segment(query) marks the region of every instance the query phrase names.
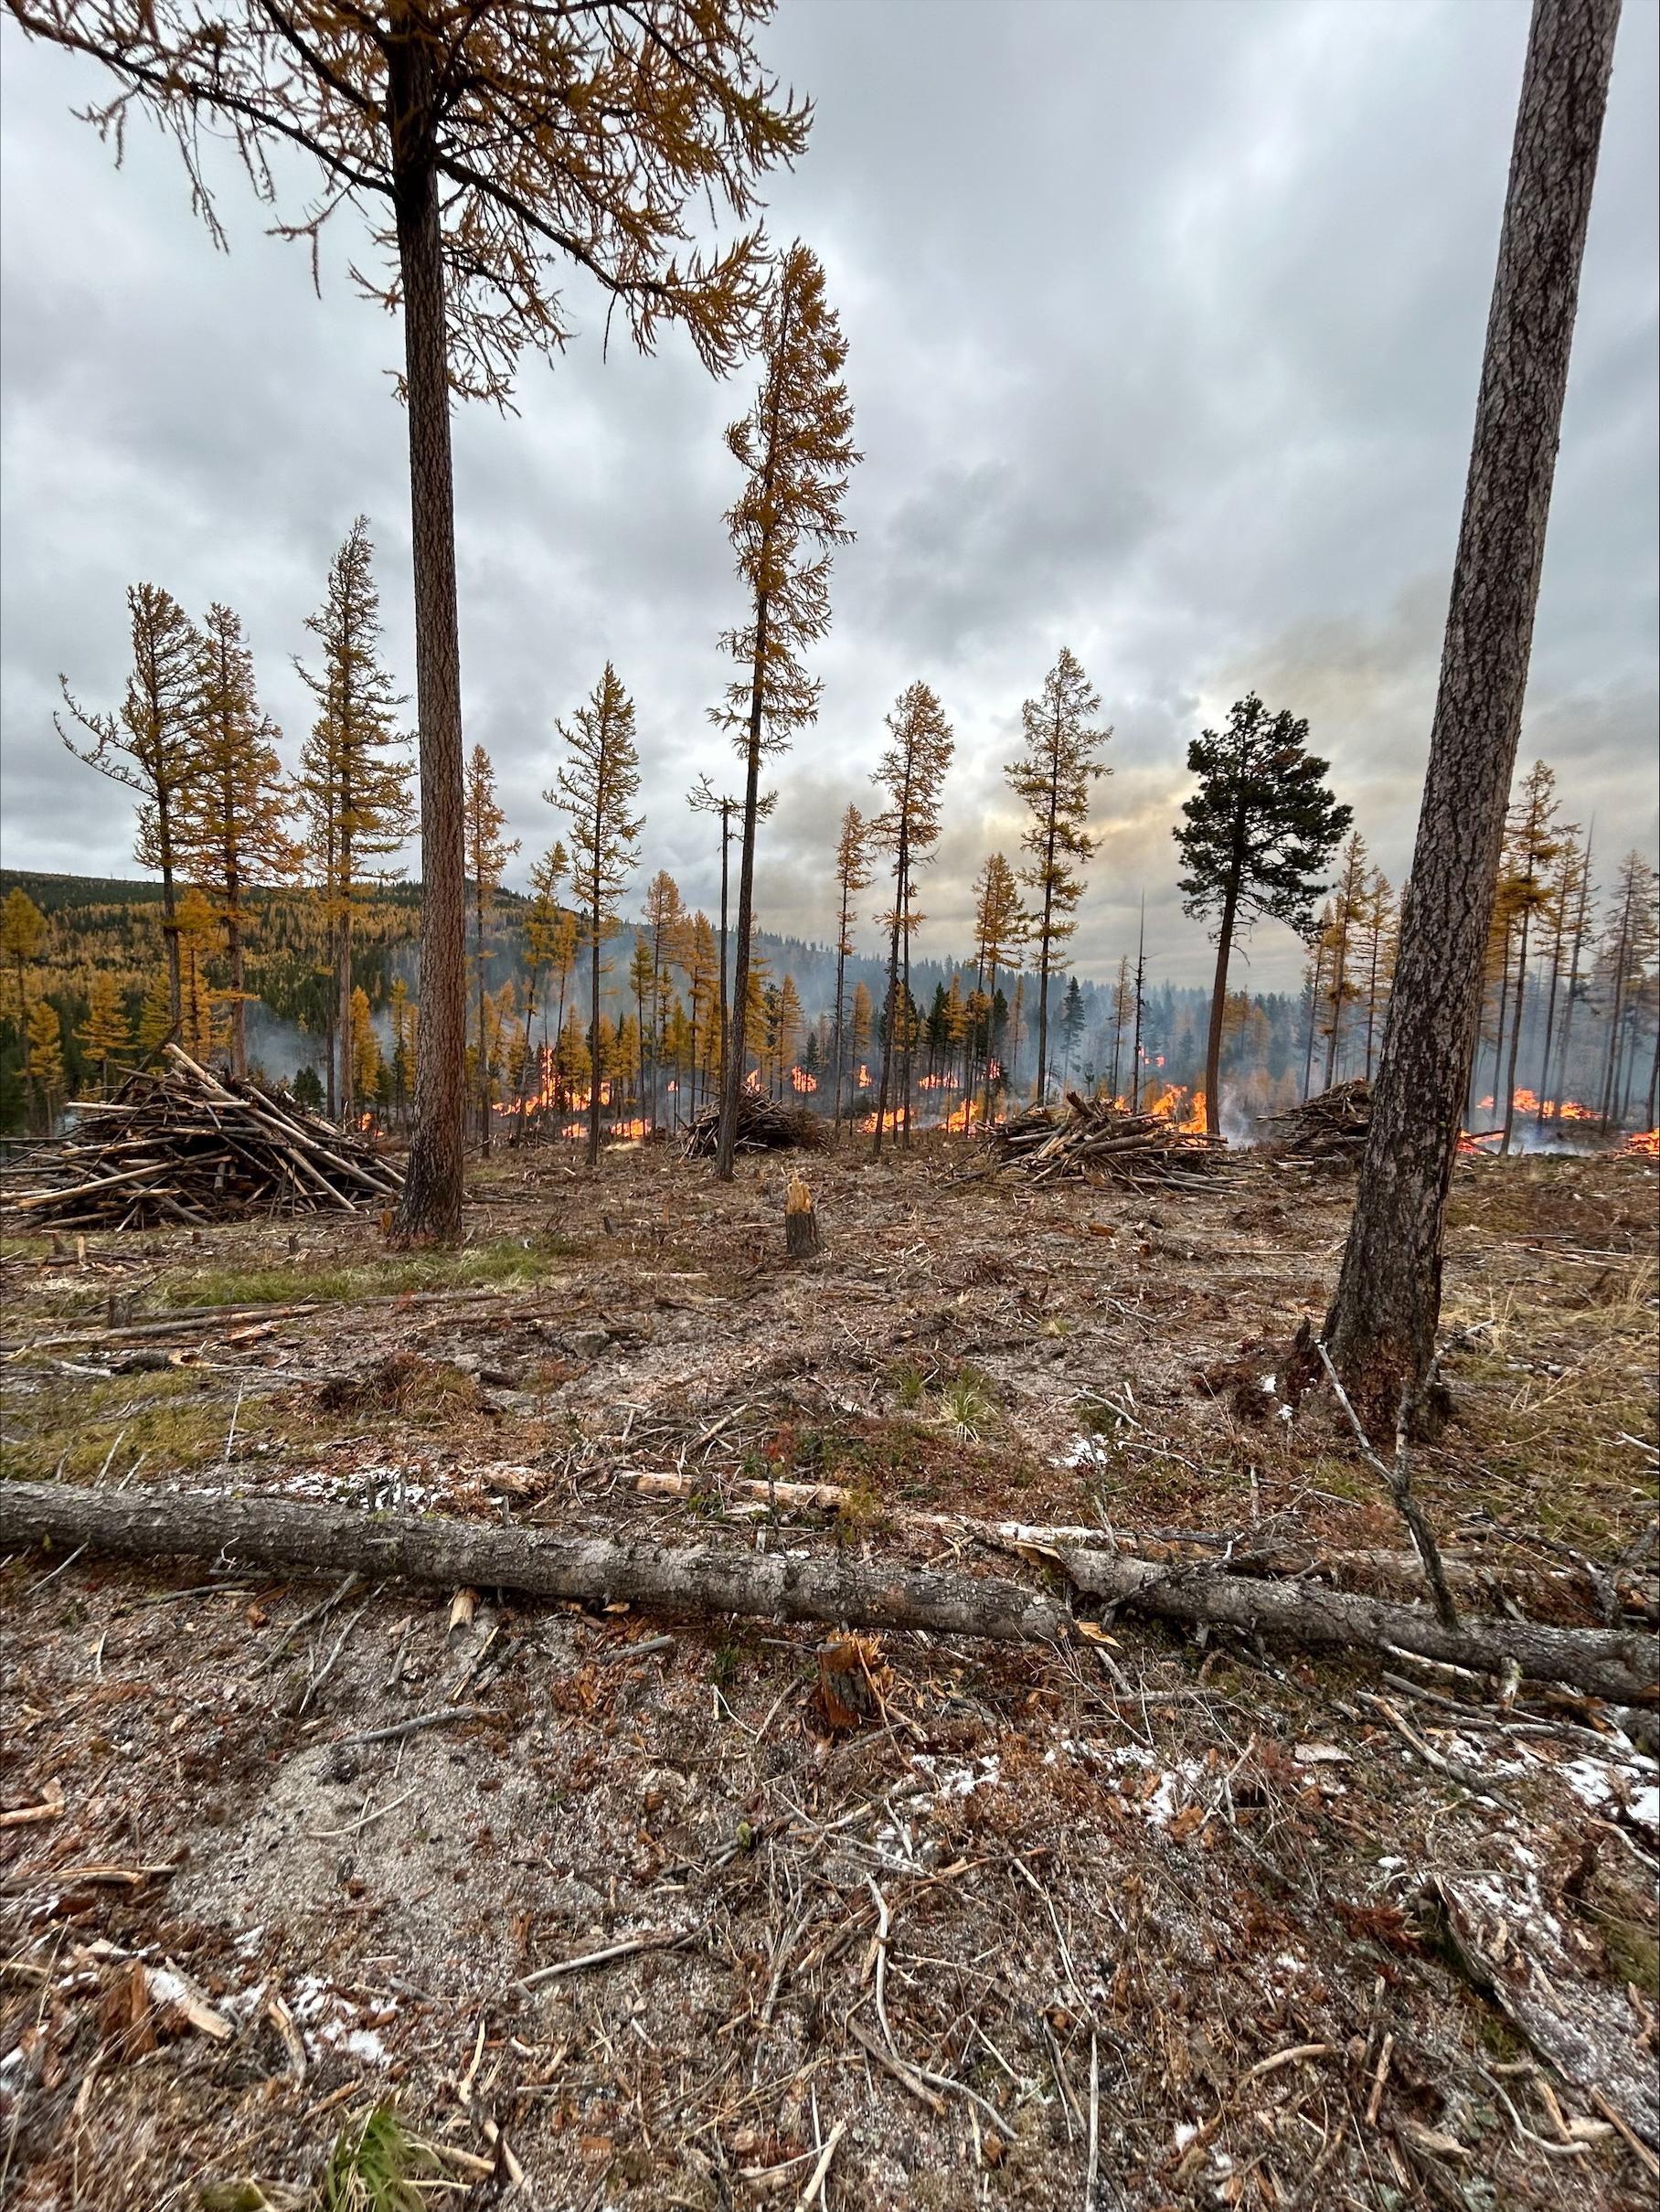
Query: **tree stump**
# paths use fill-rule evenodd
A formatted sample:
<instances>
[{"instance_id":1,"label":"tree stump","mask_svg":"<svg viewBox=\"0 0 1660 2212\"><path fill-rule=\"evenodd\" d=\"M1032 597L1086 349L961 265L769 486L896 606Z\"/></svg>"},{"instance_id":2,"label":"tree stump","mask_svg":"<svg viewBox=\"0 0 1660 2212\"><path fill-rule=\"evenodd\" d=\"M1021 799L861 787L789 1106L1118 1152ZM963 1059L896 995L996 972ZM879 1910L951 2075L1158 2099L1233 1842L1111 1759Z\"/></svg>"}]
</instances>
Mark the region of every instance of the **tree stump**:
<instances>
[{"instance_id":1,"label":"tree stump","mask_svg":"<svg viewBox=\"0 0 1660 2212\"><path fill-rule=\"evenodd\" d=\"M786 1254L793 1260L809 1260L817 1256L821 1248L812 1194L801 1176L793 1175L787 1189L785 1213Z\"/></svg>"}]
</instances>

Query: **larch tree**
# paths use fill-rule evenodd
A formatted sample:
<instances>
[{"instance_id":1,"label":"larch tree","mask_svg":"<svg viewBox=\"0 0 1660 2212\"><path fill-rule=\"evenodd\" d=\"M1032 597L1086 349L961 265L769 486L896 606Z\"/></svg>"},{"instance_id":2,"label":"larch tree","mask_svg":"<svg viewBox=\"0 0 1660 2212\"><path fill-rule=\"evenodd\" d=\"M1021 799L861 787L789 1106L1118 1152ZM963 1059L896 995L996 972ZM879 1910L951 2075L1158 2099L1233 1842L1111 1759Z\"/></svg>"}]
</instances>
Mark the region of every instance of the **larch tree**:
<instances>
[{"instance_id":1,"label":"larch tree","mask_svg":"<svg viewBox=\"0 0 1660 2212\"><path fill-rule=\"evenodd\" d=\"M194 886L180 898L176 913L175 936L178 950L180 978L180 1013L178 1022L178 1041L185 1053L204 1065L224 1041L225 1026L218 1015L219 996L212 988L208 972L217 930L217 918L210 903Z\"/></svg>"},{"instance_id":2,"label":"larch tree","mask_svg":"<svg viewBox=\"0 0 1660 2212\"><path fill-rule=\"evenodd\" d=\"M1368 1085L1372 1078L1379 1011L1390 984L1395 949L1394 932L1398 913L1391 885L1380 868L1374 868L1367 883L1362 921L1365 967L1367 1018L1365 1035L1364 1077Z\"/></svg>"},{"instance_id":3,"label":"larch tree","mask_svg":"<svg viewBox=\"0 0 1660 2212\"><path fill-rule=\"evenodd\" d=\"M1097 757L1112 735L1111 728L1091 726L1101 704L1076 657L1063 646L1038 697L1022 703L1025 751L1006 768L1006 780L1031 816L1021 841L1031 860L1020 877L1035 895L1030 936L1038 952L1038 1056L1034 1096L1041 1101L1048 1083L1048 981L1066 965L1065 948L1076 930L1075 913L1084 886L1080 866L1095 849L1087 826L1091 782L1110 771Z\"/></svg>"},{"instance_id":4,"label":"larch tree","mask_svg":"<svg viewBox=\"0 0 1660 2212\"><path fill-rule=\"evenodd\" d=\"M1008 968L1026 939L1028 923L1020 898L1017 877L1005 855L996 851L988 856L974 884L974 937L979 988L987 1002L988 1024L984 1050L985 1076L984 1111L989 1119L993 1089L989 1008L996 1000L998 973ZM973 1090L972 1068L965 1089Z\"/></svg>"},{"instance_id":5,"label":"larch tree","mask_svg":"<svg viewBox=\"0 0 1660 2212\"><path fill-rule=\"evenodd\" d=\"M87 1018L75 1036L88 1059L98 1065L101 1093L107 1096L109 1084L109 1064L113 1058L131 1049L132 1033L116 975L107 969L98 969L92 973L89 984Z\"/></svg>"},{"instance_id":6,"label":"larch tree","mask_svg":"<svg viewBox=\"0 0 1660 2212\"><path fill-rule=\"evenodd\" d=\"M954 750L953 734L938 696L920 679L905 688L884 720L891 741L872 780L887 792L888 804L870 824L875 847L892 856L893 903L877 916L888 926L889 944L883 1015L883 1052L874 1140L874 1155L880 1155L896 1063L899 1069L902 1107L894 1109L909 1137L910 1055L914 1033L910 981L910 941L923 918L911 905L915 871L931 856L941 829L941 792Z\"/></svg>"},{"instance_id":7,"label":"larch tree","mask_svg":"<svg viewBox=\"0 0 1660 2212\"><path fill-rule=\"evenodd\" d=\"M26 1073L38 1107L41 1133L50 1134L65 1076L61 1020L57 1007L44 995L36 1000L27 1016Z\"/></svg>"},{"instance_id":8,"label":"larch tree","mask_svg":"<svg viewBox=\"0 0 1660 2212\"><path fill-rule=\"evenodd\" d=\"M1341 1063L1346 1018L1349 1006L1361 996L1360 974L1370 888L1367 847L1358 832L1351 832L1341 856L1341 863L1333 890L1334 914L1331 970L1325 996L1329 1013L1325 1082L1327 1090L1335 1083Z\"/></svg>"},{"instance_id":9,"label":"larch tree","mask_svg":"<svg viewBox=\"0 0 1660 2212\"><path fill-rule=\"evenodd\" d=\"M1525 778L1509 824L1507 866L1518 888L1514 909L1517 947L1511 1000L1511 1025L1508 1053L1503 1075L1503 1106L1500 1151L1508 1154L1514 1129L1517 1068L1525 1010L1530 932L1535 920L1546 917L1550 897L1550 870L1562 847L1554 771L1538 760Z\"/></svg>"},{"instance_id":10,"label":"larch tree","mask_svg":"<svg viewBox=\"0 0 1660 2212\"><path fill-rule=\"evenodd\" d=\"M1121 1076L1123 1044L1125 1031L1130 1026L1133 1011L1133 993L1128 955L1122 955L1112 992L1112 1048L1109 1079L1110 1091L1115 1101L1121 1096Z\"/></svg>"},{"instance_id":11,"label":"larch tree","mask_svg":"<svg viewBox=\"0 0 1660 2212\"><path fill-rule=\"evenodd\" d=\"M784 750L793 733L816 720L821 685L806 674L803 654L830 626L829 575L834 549L852 541L841 517L848 478L858 457L852 444L852 409L841 374L847 350L815 256L798 240L783 255L765 304L761 332L762 379L750 411L729 426L726 443L745 475L744 488L726 517L740 580L750 600L747 620L721 639L739 668L721 707L709 710L717 725L731 731L745 771L733 975L716 1173L722 1182L732 1179L738 1104L743 1081L761 768L763 756Z\"/></svg>"},{"instance_id":12,"label":"larch tree","mask_svg":"<svg viewBox=\"0 0 1660 2212\"><path fill-rule=\"evenodd\" d=\"M396 1222L400 1238L453 1241L461 1232L466 1019L463 770L451 435L452 399L478 397L505 407L521 353L558 354L575 326L555 276L575 265L625 313L636 346L651 352L660 325L679 323L710 371L729 371L753 343L769 268L765 239L752 219L763 175L804 150L811 119L806 102L781 96L754 48L772 0L376 0L343 10L331 0L237 0L209 15L193 0L5 0L25 32L95 58L115 76L114 93L85 112L118 152L131 112L148 107L181 152L195 207L224 244L207 144L229 139L261 201L275 204L298 151L320 171L322 191L276 227L312 246L334 213L349 206L369 228L382 267L353 276L369 300L401 314L410 480L421 800L420 1023L415 1133ZM744 230L725 247L693 242L719 201Z\"/></svg>"},{"instance_id":13,"label":"larch tree","mask_svg":"<svg viewBox=\"0 0 1660 2212\"><path fill-rule=\"evenodd\" d=\"M481 1150L489 1153L492 1134L492 1071L485 1034L485 935L507 860L520 849L520 840L504 838L506 814L496 800L495 771L484 747L475 744L468 760L464 782L464 825L466 874L471 888L473 909Z\"/></svg>"},{"instance_id":14,"label":"larch tree","mask_svg":"<svg viewBox=\"0 0 1660 2212\"><path fill-rule=\"evenodd\" d=\"M39 958L48 936L48 919L19 886L14 886L0 907L0 960L13 989L15 1016L21 1035L26 1023L28 1005L27 972Z\"/></svg>"},{"instance_id":15,"label":"larch tree","mask_svg":"<svg viewBox=\"0 0 1660 2212\"><path fill-rule=\"evenodd\" d=\"M651 1080L648 1119L654 1131L659 1119L659 1066L671 969L682 962L688 920L677 885L668 871L659 870L647 887L643 911L649 954L648 1002ZM646 1021L642 1016L643 1039L646 1035Z\"/></svg>"},{"instance_id":16,"label":"larch tree","mask_svg":"<svg viewBox=\"0 0 1660 2212\"><path fill-rule=\"evenodd\" d=\"M843 1107L846 1025L846 965L856 951L854 932L859 896L870 886L874 874L869 824L857 807L849 803L842 818L835 852L835 879L837 901L836 963L832 1031L833 1048L833 1129L839 1133Z\"/></svg>"},{"instance_id":17,"label":"larch tree","mask_svg":"<svg viewBox=\"0 0 1660 2212\"><path fill-rule=\"evenodd\" d=\"M1589 867L1589 837L1581 847L1577 824L1564 825L1559 849L1550 873L1543 918L1548 935L1548 975L1536 1114L1536 1128L1542 1131L1552 1107L1551 1083L1558 1010L1564 982L1563 963L1578 908L1582 904Z\"/></svg>"},{"instance_id":18,"label":"larch tree","mask_svg":"<svg viewBox=\"0 0 1660 2212\"><path fill-rule=\"evenodd\" d=\"M208 893L224 934L229 977L232 1070L240 1078L247 1075L247 989L246 950L251 915L249 890L291 881L299 869L303 854L288 829L293 802L274 744L282 732L259 707L252 659L237 614L217 601L209 608L201 633L201 686L194 773L182 796L176 845L183 869Z\"/></svg>"},{"instance_id":19,"label":"larch tree","mask_svg":"<svg viewBox=\"0 0 1660 2212\"><path fill-rule=\"evenodd\" d=\"M1222 1026L1234 944L1261 919L1278 920L1307 940L1314 931L1314 905L1325 891L1324 872L1351 822L1351 809L1336 803L1325 782L1330 764L1307 750L1308 724L1284 708L1272 713L1254 692L1233 705L1223 730L1206 729L1188 745L1187 766L1199 786L1183 804L1184 820L1173 832L1185 870L1180 885L1187 915L1214 920L1217 953L1207 1045L1205 1086L1207 1130L1212 1136L1219 1133ZM1316 1000L1325 979L1323 962L1313 985ZM1312 1026L1304 1091L1312 1072Z\"/></svg>"},{"instance_id":20,"label":"larch tree","mask_svg":"<svg viewBox=\"0 0 1660 2212\"><path fill-rule=\"evenodd\" d=\"M743 795L718 793L706 773L688 794L687 803L692 812L716 814L719 823L720 883L718 922L718 1084L723 1086L729 1043L729 996L730 971L729 955L730 848L734 836L740 834L746 811ZM777 806L777 792L757 794L754 810L757 823L769 817Z\"/></svg>"},{"instance_id":21,"label":"larch tree","mask_svg":"<svg viewBox=\"0 0 1660 2212\"><path fill-rule=\"evenodd\" d=\"M857 1067L856 1084L858 1090L867 1090L865 1057L869 1051L875 1028L875 1009L873 997L867 984L861 980L855 984L848 1020L848 1047L850 1056Z\"/></svg>"},{"instance_id":22,"label":"larch tree","mask_svg":"<svg viewBox=\"0 0 1660 2212\"><path fill-rule=\"evenodd\" d=\"M1592 915L1592 901L1598 888L1592 874L1594 819L1587 834L1577 873L1577 887L1573 894L1574 913L1569 973L1566 984L1560 1039L1555 1119L1559 1122L1571 1066L1571 1040L1575 1015L1583 1000L1586 988L1587 954Z\"/></svg>"},{"instance_id":23,"label":"larch tree","mask_svg":"<svg viewBox=\"0 0 1660 2212\"><path fill-rule=\"evenodd\" d=\"M133 854L139 865L160 874L171 1016L176 1025L181 1020L180 959L176 923L179 822L185 798L196 774L202 689L202 645L198 634L177 602L161 588L142 582L127 590L133 665L118 714L85 710L70 693L66 677L59 678L69 712L94 741L82 746L53 718L65 745L88 765L138 794L138 831Z\"/></svg>"},{"instance_id":24,"label":"larch tree","mask_svg":"<svg viewBox=\"0 0 1660 2212\"><path fill-rule=\"evenodd\" d=\"M332 1109L349 1119L355 1091L351 1044L354 925L369 886L393 873L373 866L401 848L413 826L406 738L399 728L397 709L406 703L378 660L381 628L367 520L359 516L331 563L325 602L305 622L322 644L323 668L315 674L296 659L295 669L317 702L317 718L303 748L298 790L306 826L306 846L321 893L334 976ZM422 994L422 1036L428 1009Z\"/></svg>"},{"instance_id":25,"label":"larch tree","mask_svg":"<svg viewBox=\"0 0 1660 2212\"><path fill-rule=\"evenodd\" d=\"M1496 884L1527 673L1582 259L1621 0L1534 0L1430 748L1395 979L1349 1234L1325 1331L1330 1356L1360 1417L1378 1435L1433 1423L1437 1409L1427 1405L1440 1315L1444 1218L1480 1003L1483 964Z\"/></svg>"},{"instance_id":26,"label":"larch tree","mask_svg":"<svg viewBox=\"0 0 1660 2212\"><path fill-rule=\"evenodd\" d=\"M541 1064L532 1037L539 985L543 973L554 967L559 954L562 923L569 920L559 905L559 890L569 873L569 857L562 842L557 841L532 865L529 875L530 895L525 920L527 992L524 1038L516 1087L516 1136L522 1138L529 1095L532 1067ZM543 1009L544 1034L548 1026L545 1002Z\"/></svg>"},{"instance_id":27,"label":"larch tree","mask_svg":"<svg viewBox=\"0 0 1660 2212\"><path fill-rule=\"evenodd\" d=\"M607 1057L601 1048L600 996L603 940L618 914L621 894L636 863L642 818L631 811L641 785L633 705L609 660L591 695L573 714L569 727L556 721L556 731L570 751L569 762L558 770L555 787L542 793L548 803L564 809L571 822L571 884L587 925L591 961L589 1063L588 1162L595 1168L600 1152L601 1093Z\"/></svg>"}]
</instances>

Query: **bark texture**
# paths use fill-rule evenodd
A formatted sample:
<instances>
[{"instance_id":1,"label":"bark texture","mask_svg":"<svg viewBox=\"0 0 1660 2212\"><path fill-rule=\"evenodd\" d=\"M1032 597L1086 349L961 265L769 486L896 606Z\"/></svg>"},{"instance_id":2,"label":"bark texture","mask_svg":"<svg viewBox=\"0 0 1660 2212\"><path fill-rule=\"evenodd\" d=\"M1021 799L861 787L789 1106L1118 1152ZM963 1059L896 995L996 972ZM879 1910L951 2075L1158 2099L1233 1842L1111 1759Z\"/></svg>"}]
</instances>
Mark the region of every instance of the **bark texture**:
<instances>
[{"instance_id":1,"label":"bark texture","mask_svg":"<svg viewBox=\"0 0 1660 2212\"><path fill-rule=\"evenodd\" d=\"M394 161L396 225L402 280L411 498L422 878L415 1125L396 1227L400 1239L451 1243L460 1239L462 1217L466 1013L464 801L447 329L437 179L430 155L433 97L431 51L413 31L405 39L388 41L388 119Z\"/></svg>"},{"instance_id":2,"label":"bark texture","mask_svg":"<svg viewBox=\"0 0 1660 2212\"><path fill-rule=\"evenodd\" d=\"M814 1558L549 1535L521 1528L204 1494L93 1490L64 1484L0 1483L0 1551L46 1543L128 1557L218 1557L277 1569L356 1570L441 1587L501 1587L548 1598L634 1604L692 1618L726 1614L839 1624L858 1629L916 1629L1008 1642L1061 1643L1077 1633L1068 1603L1006 1580L855 1562L839 1556ZM1526 1677L1559 1682L1626 1706L1655 1703L1660 1639L1638 1631L1556 1629L1526 1622L1468 1620L1448 1631L1427 1611L1305 1586L1281 1587L1203 1567L1140 1560L1059 1546L1053 1554L1078 1590L1143 1615L1277 1635L1315 1651L1403 1650L1495 1675L1514 1664Z\"/></svg>"},{"instance_id":3,"label":"bark texture","mask_svg":"<svg viewBox=\"0 0 1660 2212\"><path fill-rule=\"evenodd\" d=\"M1526 684L1580 268L1621 0L1536 0L1529 36L1421 815L1403 912L1399 956L1349 1239L1325 1334L1338 1371L1368 1428L1390 1433L1404 1395L1420 1395L1431 1375L1440 1312L1444 1210L1475 1043L1483 973Z\"/></svg>"}]
</instances>

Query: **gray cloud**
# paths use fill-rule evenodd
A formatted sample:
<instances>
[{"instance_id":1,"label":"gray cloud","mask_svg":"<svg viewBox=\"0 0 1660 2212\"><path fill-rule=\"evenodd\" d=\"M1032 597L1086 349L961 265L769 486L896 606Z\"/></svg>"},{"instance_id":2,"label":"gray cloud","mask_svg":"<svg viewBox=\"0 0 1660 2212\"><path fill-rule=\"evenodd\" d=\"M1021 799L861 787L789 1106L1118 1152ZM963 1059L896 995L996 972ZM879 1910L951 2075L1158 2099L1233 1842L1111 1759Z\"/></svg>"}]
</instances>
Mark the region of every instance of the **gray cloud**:
<instances>
[{"instance_id":1,"label":"gray cloud","mask_svg":"<svg viewBox=\"0 0 1660 2212\"><path fill-rule=\"evenodd\" d=\"M812 151L772 191L772 229L818 248L846 329L862 462L848 503L858 542L837 558L822 721L775 770L782 797L758 871L762 920L802 935L829 931L829 848L844 804L869 805L885 710L915 675L940 689L959 736L942 850L927 888L925 951L965 945L971 878L988 847L1020 835L1000 770L1017 742L1019 708L1064 640L1091 670L1114 732L1076 952L1086 972L1106 973L1132 939L1144 888L1155 973L1188 982L1208 973L1204 931L1181 918L1169 830L1186 790L1186 743L1248 685L1305 715L1382 866L1398 881L1410 850L1527 13L1527 0L784 0L767 51L819 104ZM122 796L69 761L49 730L59 668L96 703L116 698L124 675L123 587L147 576L197 608L222 596L245 615L270 707L297 743L306 700L290 668L333 547L359 509L374 522L392 665L412 681L402 417L388 395L398 333L346 283L352 238L325 239L320 301L303 253L262 235L261 210L227 177L231 254L212 253L165 146L139 132L122 174L69 111L92 80L69 58L27 48L6 21L4 47L4 845L10 864L122 871L130 839ZM612 657L636 697L646 773L645 868L667 865L705 905L717 895L715 839L680 803L698 771L737 774L705 712L727 679L717 635L740 614L720 516L737 488L719 431L747 403L750 377L715 386L672 335L655 361L599 346L600 305L572 284L583 334L555 366L527 365L516 420L471 409L457 420L457 504L467 734L490 748L526 861L562 826L538 798L556 764L554 730ZM1627 10L1598 185L1523 747L1557 761L1570 814L1655 849L1656 11ZM1295 976L1296 946L1266 930L1251 956L1264 987Z\"/></svg>"}]
</instances>

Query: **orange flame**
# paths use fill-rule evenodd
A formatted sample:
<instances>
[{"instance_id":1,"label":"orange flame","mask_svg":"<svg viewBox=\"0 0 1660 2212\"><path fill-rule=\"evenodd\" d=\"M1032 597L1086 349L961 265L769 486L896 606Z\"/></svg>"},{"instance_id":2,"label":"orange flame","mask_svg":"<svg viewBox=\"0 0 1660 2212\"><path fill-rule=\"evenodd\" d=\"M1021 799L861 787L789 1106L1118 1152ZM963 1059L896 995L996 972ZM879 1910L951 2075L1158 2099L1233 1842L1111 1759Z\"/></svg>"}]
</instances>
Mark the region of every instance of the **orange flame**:
<instances>
[{"instance_id":1,"label":"orange flame","mask_svg":"<svg viewBox=\"0 0 1660 2212\"><path fill-rule=\"evenodd\" d=\"M1622 1149L1622 1155L1660 1160L1660 1127L1633 1133L1627 1139Z\"/></svg>"},{"instance_id":2,"label":"orange flame","mask_svg":"<svg viewBox=\"0 0 1660 2212\"><path fill-rule=\"evenodd\" d=\"M798 1065L791 1068L789 1071L789 1079L794 1090L799 1094L811 1094L818 1090L818 1079Z\"/></svg>"}]
</instances>

